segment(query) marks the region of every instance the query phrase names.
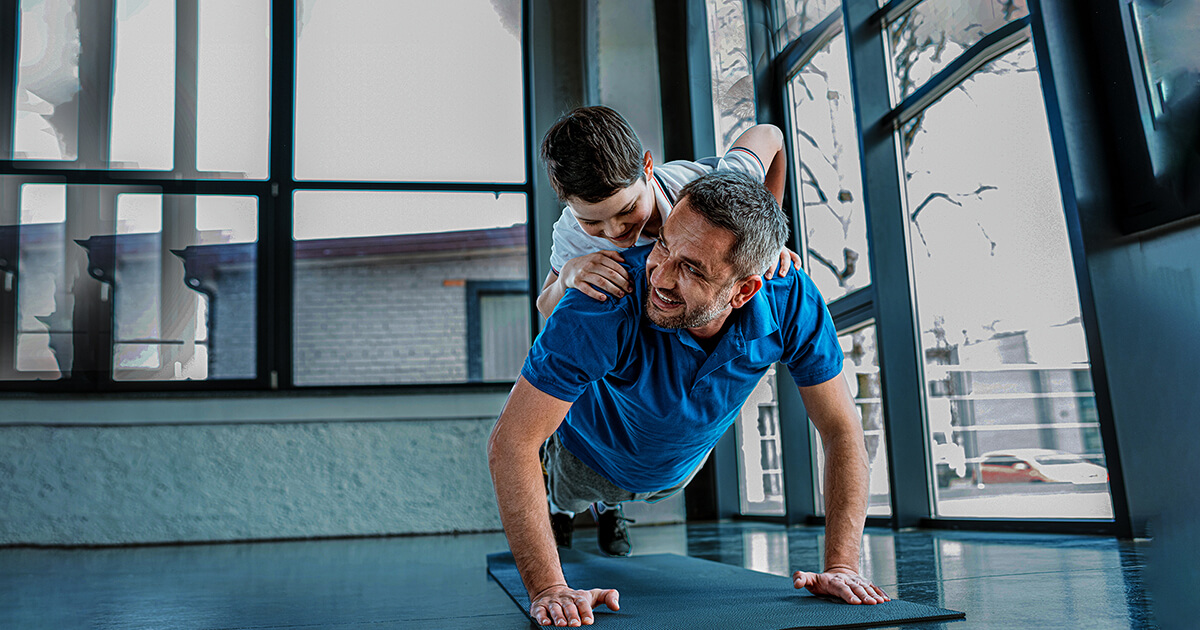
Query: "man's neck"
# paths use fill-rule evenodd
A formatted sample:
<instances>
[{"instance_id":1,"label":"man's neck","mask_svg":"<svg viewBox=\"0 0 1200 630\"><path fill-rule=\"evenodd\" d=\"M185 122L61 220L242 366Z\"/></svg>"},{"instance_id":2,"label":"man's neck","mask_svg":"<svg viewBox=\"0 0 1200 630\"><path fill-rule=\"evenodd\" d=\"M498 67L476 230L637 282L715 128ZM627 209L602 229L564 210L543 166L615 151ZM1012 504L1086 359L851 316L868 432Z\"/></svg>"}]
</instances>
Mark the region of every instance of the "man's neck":
<instances>
[{"instance_id":1,"label":"man's neck","mask_svg":"<svg viewBox=\"0 0 1200 630\"><path fill-rule=\"evenodd\" d=\"M691 335L707 353L712 353L725 333L732 320L733 308L728 308L717 317L702 326L688 329Z\"/></svg>"}]
</instances>

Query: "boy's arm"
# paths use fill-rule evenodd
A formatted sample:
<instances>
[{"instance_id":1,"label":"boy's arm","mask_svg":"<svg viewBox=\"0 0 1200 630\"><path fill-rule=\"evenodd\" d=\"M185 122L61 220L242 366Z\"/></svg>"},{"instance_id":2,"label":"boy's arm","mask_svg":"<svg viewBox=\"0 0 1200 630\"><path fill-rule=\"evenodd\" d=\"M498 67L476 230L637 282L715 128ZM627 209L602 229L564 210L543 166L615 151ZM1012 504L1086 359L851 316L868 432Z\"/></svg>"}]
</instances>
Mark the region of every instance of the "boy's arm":
<instances>
[{"instance_id":1,"label":"boy's arm","mask_svg":"<svg viewBox=\"0 0 1200 630\"><path fill-rule=\"evenodd\" d=\"M606 293L618 298L634 290L627 270L619 264L625 261L617 251L600 251L573 258L563 265L561 272L556 274L553 270L548 273L537 301L538 311L548 319L568 288L575 288L592 298L601 301L608 299Z\"/></svg>"},{"instance_id":2,"label":"boy's arm","mask_svg":"<svg viewBox=\"0 0 1200 630\"><path fill-rule=\"evenodd\" d=\"M758 124L745 131L730 148L741 148L751 151L762 161L765 172L764 184L781 205L786 179L786 165L783 132L777 127L770 124ZM775 275L786 276L793 266L799 268L802 262L798 254L785 247L780 253L778 265L774 265L763 275L764 279L771 279Z\"/></svg>"},{"instance_id":3,"label":"boy's arm","mask_svg":"<svg viewBox=\"0 0 1200 630\"><path fill-rule=\"evenodd\" d=\"M742 148L752 152L762 161L765 172L764 184L781 205L786 179L786 164L783 133L776 125L766 124L758 124L743 132L730 148Z\"/></svg>"}]
</instances>

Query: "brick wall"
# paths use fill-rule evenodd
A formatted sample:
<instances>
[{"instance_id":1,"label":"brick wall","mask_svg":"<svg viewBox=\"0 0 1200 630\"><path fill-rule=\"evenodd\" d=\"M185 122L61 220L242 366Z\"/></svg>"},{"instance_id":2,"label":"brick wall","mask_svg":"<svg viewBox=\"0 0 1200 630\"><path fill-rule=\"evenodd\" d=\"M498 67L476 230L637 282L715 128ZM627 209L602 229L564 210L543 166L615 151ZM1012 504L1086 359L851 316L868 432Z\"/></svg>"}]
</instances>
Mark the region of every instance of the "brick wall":
<instances>
[{"instance_id":1,"label":"brick wall","mask_svg":"<svg viewBox=\"0 0 1200 630\"><path fill-rule=\"evenodd\" d=\"M524 248L504 250L478 250L469 254L434 259L406 256L353 259L311 259L297 261L295 279L294 373L297 385L457 382L467 381L466 280L526 280L527 262Z\"/></svg>"}]
</instances>

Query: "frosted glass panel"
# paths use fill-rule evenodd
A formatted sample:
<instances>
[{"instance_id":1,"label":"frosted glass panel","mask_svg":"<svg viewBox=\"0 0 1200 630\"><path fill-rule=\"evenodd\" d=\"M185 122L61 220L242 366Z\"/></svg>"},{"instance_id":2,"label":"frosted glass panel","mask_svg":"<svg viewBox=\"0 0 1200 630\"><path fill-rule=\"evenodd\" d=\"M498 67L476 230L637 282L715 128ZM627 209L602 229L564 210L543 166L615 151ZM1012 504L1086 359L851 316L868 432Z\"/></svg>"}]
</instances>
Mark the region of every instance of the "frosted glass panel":
<instances>
[{"instance_id":1,"label":"frosted glass panel","mask_svg":"<svg viewBox=\"0 0 1200 630\"><path fill-rule=\"evenodd\" d=\"M380 2L372 0L301 0L298 5L295 130L295 170L297 178L309 180L363 180L523 182L525 178L523 86L519 0L457 0L437 2Z\"/></svg>"}]
</instances>

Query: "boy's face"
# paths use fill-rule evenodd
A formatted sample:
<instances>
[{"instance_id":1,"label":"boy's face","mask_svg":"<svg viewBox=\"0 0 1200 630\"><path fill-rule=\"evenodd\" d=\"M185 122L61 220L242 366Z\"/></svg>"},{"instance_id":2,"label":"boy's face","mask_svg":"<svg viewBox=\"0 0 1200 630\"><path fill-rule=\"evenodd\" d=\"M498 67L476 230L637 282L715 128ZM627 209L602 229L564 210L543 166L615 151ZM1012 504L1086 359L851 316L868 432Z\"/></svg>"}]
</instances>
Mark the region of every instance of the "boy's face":
<instances>
[{"instance_id":1,"label":"boy's face","mask_svg":"<svg viewBox=\"0 0 1200 630\"><path fill-rule=\"evenodd\" d=\"M606 239L621 249L632 247L637 241L656 209L655 199L651 185L652 167L650 152L645 152L643 177L629 186L598 202L590 203L573 197L566 200L583 230L589 235Z\"/></svg>"}]
</instances>

